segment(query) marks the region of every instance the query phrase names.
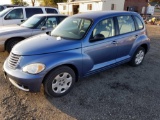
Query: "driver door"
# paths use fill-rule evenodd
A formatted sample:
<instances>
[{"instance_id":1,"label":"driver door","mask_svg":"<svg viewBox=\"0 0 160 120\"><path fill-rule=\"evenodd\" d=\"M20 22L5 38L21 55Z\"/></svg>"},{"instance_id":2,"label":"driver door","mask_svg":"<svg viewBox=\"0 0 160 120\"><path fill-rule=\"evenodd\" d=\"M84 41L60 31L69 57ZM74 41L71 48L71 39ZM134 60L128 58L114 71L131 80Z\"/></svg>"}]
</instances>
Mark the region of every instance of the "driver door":
<instances>
[{"instance_id":1,"label":"driver door","mask_svg":"<svg viewBox=\"0 0 160 120\"><path fill-rule=\"evenodd\" d=\"M90 59L88 60L92 61L93 66L87 75L88 74L90 74L90 72L93 72L104 67L106 67L115 63L116 61L117 50L117 46L116 41L114 35L115 37L115 31L113 18L109 18L101 21L97 24L92 33L89 44L85 47L83 47L82 51L84 55L84 59ZM83 63L84 67L84 72L86 68L85 67L89 63Z\"/></svg>"},{"instance_id":2,"label":"driver door","mask_svg":"<svg viewBox=\"0 0 160 120\"><path fill-rule=\"evenodd\" d=\"M14 9L7 14L4 18L3 23L3 25L18 24L21 24L21 21L25 19L24 18L23 9L21 8L17 8L19 9Z\"/></svg>"}]
</instances>

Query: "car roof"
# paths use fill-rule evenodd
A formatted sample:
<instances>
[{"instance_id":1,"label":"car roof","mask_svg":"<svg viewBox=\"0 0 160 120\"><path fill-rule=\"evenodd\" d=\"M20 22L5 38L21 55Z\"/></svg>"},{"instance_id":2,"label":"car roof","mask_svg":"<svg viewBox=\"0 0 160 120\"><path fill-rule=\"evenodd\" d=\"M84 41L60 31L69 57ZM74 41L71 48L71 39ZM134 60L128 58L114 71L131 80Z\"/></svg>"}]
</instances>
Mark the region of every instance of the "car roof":
<instances>
[{"instance_id":1,"label":"car roof","mask_svg":"<svg viewBox=\"0 0 160 120\"><path fill-rule=\"evenodd\" d=\"M124 15L131 14L135 14L135 12L123 11L116 11L110 10L112 11L98 11L90 12L79 14L74 15L71 17L77 17L86 18L94 20L101 18L103 18L105 16L111 16Z\"/></svg>"},{"instance_id":2,"label":"car roof","mask_svg":"<svg viewBox=\"0 0 160 120\"><path fill-rule=\"evenodd\" d=\"M67 18L67 15L59 14L36 14L33 16L66 16Z\"/></svg>"}]
</instances>

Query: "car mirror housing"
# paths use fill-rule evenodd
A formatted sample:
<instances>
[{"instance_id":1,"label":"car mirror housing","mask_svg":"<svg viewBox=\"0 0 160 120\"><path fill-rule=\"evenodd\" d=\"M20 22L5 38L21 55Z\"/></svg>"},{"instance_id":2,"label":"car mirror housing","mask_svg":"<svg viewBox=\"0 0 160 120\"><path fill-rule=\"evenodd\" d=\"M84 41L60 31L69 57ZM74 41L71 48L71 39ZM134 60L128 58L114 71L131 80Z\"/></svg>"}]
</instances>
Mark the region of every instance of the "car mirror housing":
<instances>
[{"instance_id":1,"label":"car mirror housing","mask_svg":"<svg viewBox=\"0 0 160 120\"><path fill-rule=\"evenodd\" d=\"M48 28L44 26L42 27L41 28L42 31L47 29Z\"/></svg>"},{"instance_id":2,"label":"car mirror housing","mask_svg":"<svg viewBox=\"0 0 160 120\"><path fill-rule=\"evenodd\" d=\"M89 40L92 41L104 40L105 38L103 34L97 34L92 38Z\"/></svg>"}]
</instances>

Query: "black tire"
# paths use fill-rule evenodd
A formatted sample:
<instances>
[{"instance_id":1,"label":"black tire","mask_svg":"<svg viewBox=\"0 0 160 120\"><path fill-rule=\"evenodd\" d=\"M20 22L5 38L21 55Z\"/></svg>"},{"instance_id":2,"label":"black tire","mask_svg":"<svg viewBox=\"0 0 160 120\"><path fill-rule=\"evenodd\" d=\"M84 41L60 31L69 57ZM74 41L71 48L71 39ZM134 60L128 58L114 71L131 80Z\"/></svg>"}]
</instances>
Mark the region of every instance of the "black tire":
<instances>
[{"instance_id":1,"label":"black tire","mask_svg":"<svg viewBox=\"0 0 160 120\"><path fill-rule=\"evenodd\" d=\"M9 54L10 52L14 46L15 45L23 39L15 38L13 38L9 40L6 45L6 50Z\"/></svg>"},{"instance_id":2,"label":"black tire","mask_svg":"<svg viewBox=\"0 0 160 120\"><path fill-rule=\"evenodd\" d=\"M131 60L129 63L131 66L136 66L134 67L141 65L144 59L145 55L145 49L143 47L139 47L136 51ZM138 57L138 53L140 56L140 51L142 56L141 55L141 59L138 60L140 61L137 61Z\"/></svg>"},{"instance_id":3,"label":"black tire","mask_svg":"<svg viewBox=\"0 0 160 120\"><path fill-rule=\"evenodd\" d=\"M70 67L64 66L60 66L62 67L59 67L50 72L45 78L43 85L44 85L44 89L45 93L47 93L49 96L54 97L60 97L66 95L73 87L75 83L76 75L75 77L75 73ZM70 79L72 79L70 83L68 80ZM66 85L69 88L65 88ZM66 81L65 79L64 75L65 77L66 75ZM59 93L60 92L62 93Z\"/></svg>"}]
</instances>

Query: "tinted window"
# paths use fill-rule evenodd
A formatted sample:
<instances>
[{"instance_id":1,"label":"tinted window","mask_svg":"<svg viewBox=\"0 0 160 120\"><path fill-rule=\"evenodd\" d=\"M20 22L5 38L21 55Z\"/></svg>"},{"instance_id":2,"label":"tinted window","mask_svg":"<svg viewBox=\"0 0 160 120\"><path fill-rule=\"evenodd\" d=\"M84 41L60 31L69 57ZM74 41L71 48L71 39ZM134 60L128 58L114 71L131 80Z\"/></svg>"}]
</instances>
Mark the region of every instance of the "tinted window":
<instances>
[{"instance_id":1,"label":"tinted window","mask_svg":"<svg viewBox=\"0 0 160 120\"><path fill-rule=\"evenodd\" d=\"M45 9L47 13L57 13L57 11L55 9L47 8Z\"/></svg>"},{"instance_id":2,"label":"tinted window","mask_svg":"<svg viewBox=\"0 0 160 120\"><path fill-rule=\"evenodd\" d=\"M135 17L136 21L138 25L138 30L143 29L144 26L143 25L142 21L137 17Z\"/></svg>"},{"instance_id":3,"label":"tinted window","mask_svg":"<svg viewBox=\"0 0 160 120\"><path fill-rule=\"evenodd\" d=\"M12 19L23 19L23 9L19 8L20 9L15 9L10 12L6 15L5 19L9 20Z\"/></svg>"},{"instance_id":4,"label":"tinted window","mask_svg":"<svg viewBox=\"0 0 160 120\"><path fill-rule=\"evenodd\" d=\"M119 26L120 34L122 34L130 32L135 31L135 27L134 22L131 16L118 16L120 17L116 17L118 18L118 22Z\"/></svg>"},{"instance_id":5,"label":"tinted window","mask_svg":"<svg viewBox=\"0 0 160 120\"><path fill-rule=\"evenodd\" d=\"M34 15L35 14L39 14L43 13L42 9L40 8L28 8L24 9L26 10L26 17L28 18Z\"/></svg>"},{"instance_id":6,"label":"tinted window","mask_svg":"<svg viewBox=\"0 0 160 120\"><path fill-rule=\"evenodd\" d=\"M66 17L67 16L63 16L59 17L59 22L63 21Z\"/></svg>"},{"instance_id":7,"label":"tinted window","mask_svg":"<svg viewBox=\"0 0 160 120\"><path fill-rule=\"evenodd\" d=\"M3 6L0 6L0 11L1 11L5 8Z\"/></svg>"},{"instance_id":8,"label":"tinted window","mask_svg":"<svg viewBox=\"0 0 160 120\"><path fill-rule=\"evenodd\" d=\"M99 22L96 26L93 31L92 37L94 38L95 35L100 34L104 36L106 38L111 37L115 35L114 23L112 18L108 19L107 19Z\"/></svg>"},{"instance_id":9,"label":"tinted window","mask_svg":"<svg viewBox=\"0 0 160 120\"><path fill-rule=\"evenodd\" d=\"M51 17L47 19L45 26L48 28L55 28L57 25L57 21L55 17Z\"/></svg>"}]
</instances>

